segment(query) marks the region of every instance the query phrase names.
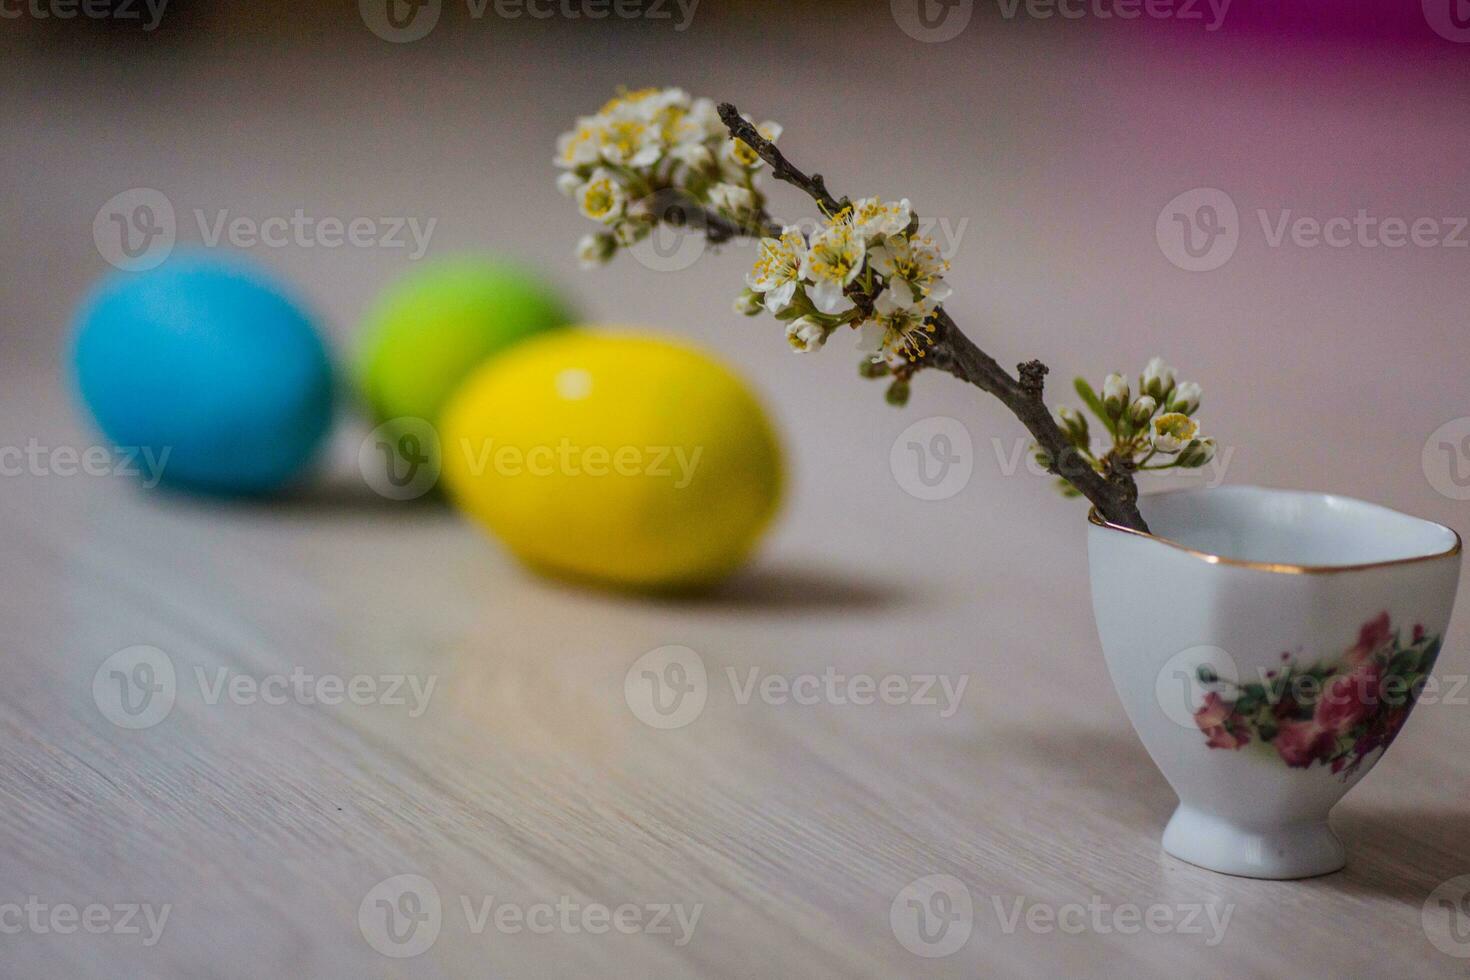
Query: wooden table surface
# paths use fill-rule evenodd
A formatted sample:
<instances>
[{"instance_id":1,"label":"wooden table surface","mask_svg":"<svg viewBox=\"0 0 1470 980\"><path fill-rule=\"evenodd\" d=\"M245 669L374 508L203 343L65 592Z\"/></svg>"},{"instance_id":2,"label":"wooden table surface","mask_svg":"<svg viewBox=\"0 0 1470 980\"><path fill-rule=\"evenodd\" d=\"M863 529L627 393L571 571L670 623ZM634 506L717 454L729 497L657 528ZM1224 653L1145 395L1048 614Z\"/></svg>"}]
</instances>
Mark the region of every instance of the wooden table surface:
<instances>
[{"instance_id":1,"label":"wooden table surface","mask_svg":"<svg viewBox=\"0 0 1470 980\"><path fill-rule=\"evenodd\" d=\"M920 209L968 221L950 309L1007 359L1041 355L1059 374L1133 368L1160 351L1206 385L1206 422L1231 450L1228 480L1338 490L1470 530L1470 504L1438 492L1419 467L1426 436L1467 414L1464 252L1271 249L1255 234L1223 270L1186 274L1159 255L1153 221L1166 200L1193 186L1226 187L1242 205L1314 213L1466 214L1463 61L1324 51L1254 53L1247 42L1171 52L1117 30L1084 43L1012 25L925 48L934 76L859 74L852 84L894 116L856 133L790 80L825 78L797 37L732 50L716 19L684 38L631 27L611 40L519 24L491 43L472 32L397 48L365 39L141 49L137 61L51 49L6 53L1 138L19 194L5 220L0 447L93 445L61 382L66 321L81 289L106 270L90 235L101 202L131 186L161 189L181 211L438 216L434 255L474 246L514 248L545 264L596 318L650 323L713 347L754 379L784 429L794 480L781 523L751 568L708 597L644 600L566 588L528 576L443 506L380 499L354 470L363 424L345 417L318 482L282 501L231 504L143 490L121 476L0 476L0 737L0 974L7 976L328 977L1467 976L1470 961L1444 951L1443 926L1470 920L1427 899L1470 866L1470 709L1462 702L1421 707L1388 757L1334 813L1351 858L1345 872L1279 884L1223 877L1162 855L1158 836L1176 800L1130 730L1108 680L1090 619L1082 510L1006 464L1019 435L1000 412L946 379L926 378L903 413L858 381L846 351L792 359L773 328L726 312L746 255L706 256L678 275L630 267L580 276L567 254L582 223L551 185L550 145L559 128L621 81L677 81L786 122L785 146L848 193L908 194ZM410 265L402 255L289 248L254 255L298 283L344 348L375 287ZM961 418L973 438L973 477L949 500L912 498L890 474L889 450L907 425L929 417ZM703 707L670 729L645 723L636 660L668 645L689 648L706 670ZM172 674L173 706L150 727L125 728L110 686L136 646L156 647ZM932 685L933 703L745 696L748 684L836 676ZM928 898L953 931L920 934L910 898L934 874L971 910ZM1463 678L1470 632L1462 603L1439 670ZM889 24L865 55L916 58ZM104 905L95 935L65 917ZM968 108L906 113L928 97ZM292 675L336 703L291 693ZM332 694L357 680L364 704Z\"/></svg>"}]
</instances>

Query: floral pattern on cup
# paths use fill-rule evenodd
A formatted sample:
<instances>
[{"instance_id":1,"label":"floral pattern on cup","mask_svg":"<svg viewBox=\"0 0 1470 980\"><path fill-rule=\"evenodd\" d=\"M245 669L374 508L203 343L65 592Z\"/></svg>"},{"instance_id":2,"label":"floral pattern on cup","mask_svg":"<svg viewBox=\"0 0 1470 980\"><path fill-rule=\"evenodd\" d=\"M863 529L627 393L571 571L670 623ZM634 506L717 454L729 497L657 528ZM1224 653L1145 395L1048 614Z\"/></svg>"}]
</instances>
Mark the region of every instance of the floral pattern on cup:
<instances>
[{"instance_id":1,"label":"floral pattern on cup","mask_svg":"<svg viewBox=\"0 0 1470 980\"><path fill-rule=\"evenodd\" d=\"M1257 680L1237 683L1219 677L1211 667L1200 667L1198 678L1209 690L1194 717L1210 748L1239 750L1248 745L1271 749L1287 766L1305 769L1319 763L1348 778L1371 753L1386 748L1395 737L1424 686L1440 650L1441 638L1427 636L1422 626L1415 624L1407 641L1392 626L1387 611L1361 626L1358 642L1335 661L1324 661L1305 667L1293 663L1290 653L1281 653L1282 667L1264 672Z\"/></svg>"}]
</instances>

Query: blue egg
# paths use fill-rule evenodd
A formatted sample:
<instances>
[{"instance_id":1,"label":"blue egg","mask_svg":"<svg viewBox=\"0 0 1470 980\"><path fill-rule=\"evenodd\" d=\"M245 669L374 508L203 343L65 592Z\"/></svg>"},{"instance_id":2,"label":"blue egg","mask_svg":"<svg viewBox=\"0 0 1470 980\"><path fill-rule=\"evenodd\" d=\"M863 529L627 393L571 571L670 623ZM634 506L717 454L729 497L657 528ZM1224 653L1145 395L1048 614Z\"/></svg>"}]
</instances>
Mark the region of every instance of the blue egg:
<instances>
[{"instance_id":1,"label":"blue egg","mask_svg":"<svg viewBox=\"0 0 1470 980\"><path fill-rule=\"evenodd\" d=\"M97 288L78 313L72 356L75 385L100 429L116 446L149 448L162 463L162 477L166 483L212 493L259 494L275 490L304 472L329 429L333 406L333 379L328 354L312 321L268 273L239 259L180 252L152 271L113 275Z\"/></svg>"}]
</instances>

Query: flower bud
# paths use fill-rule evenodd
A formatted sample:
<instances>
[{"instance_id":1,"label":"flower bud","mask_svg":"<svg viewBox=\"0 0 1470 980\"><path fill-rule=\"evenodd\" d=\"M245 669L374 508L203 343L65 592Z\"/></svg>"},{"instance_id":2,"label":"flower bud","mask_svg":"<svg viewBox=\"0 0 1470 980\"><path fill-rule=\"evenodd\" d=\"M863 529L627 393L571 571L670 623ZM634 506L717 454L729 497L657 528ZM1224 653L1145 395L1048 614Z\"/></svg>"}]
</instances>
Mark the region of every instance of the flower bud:
<instances>
[{"instance_id":1,"label":"flower bud","mask_svg":"<svg viewBox=\"0 0 1470 980\"><path fill-rule=\"evenodd\" d=\"M1130 419L1135 426L1145 426L1157 410L1157 402L1152 396L1144 395L1134 401L1129 411Z\"/></svg>"},{"instance_id":2,"label":"flower bud","mask_svg":"<svg viewBox=\"0 0 1470 980\"><path fill-rule=\"evenodd\" d=\"M1178 466L1186 468L1196 468L1204 465L1214 458L1216 450L1216 441L1212 438L1192 440L1180 453L1177 462Z\"/></svg>"},{"instance_id":3,"label":"flower bud","mask_svg":"<svg viewBox=\"0 0 1470 980\"><path fill-rule=\"evenodd\" d=\"M585 234L578 242L576 253L580 265L584 268L591 268L607 262L616 251L617 243L613 236L604 232Z\"/></svg>"},{"instance_id":4,"label":"flower bud","mask_svg":"<svg viewBox=\"0 0 1470 980\"><path fill-rule=\"evenodd\" d=\"M754 204L753 194L749 189L737 185L726 183L717 183L708 190L708 198L711 204L718 210L733 214L739 214L751 209Z\"/></svg>"},{"instance_id":5,"label":"flower bud","mask_svg":"<svg viewBox=\"0 0 1470 980\"><path fill-rule=\"evenodd\" d=\"M1086 448L1089 440L1089 427L1086 418L1071 408L1063 406L1058 409L1057 413L1060 426L1072 444L1080 448Z\"/></svg>"},{"instance_id":6,"label":"flower bud","mask_svg":"<svg viewBox=\"0 0 1470 980\"><path fill-rule=\"evenodd\" d=\"M670 153L672 157L693 170L705 170L714 166L714 158L709 148L702 143L685 143L674 146Z\"/></svg>"},{"instance_id":7,"label":"flower bud","mask_svg":"<svg viewBox=\"0 0 1470 980\"><path fill-rule=\"evenodd\" d=\"M633 245L647 236L651 229L650 225L644 221L626 220L616 224L613 228L613 234L617 244L627 247Z\"/></svg>"},{"instance_id":8,"label":"flower bud","mask_svg":"<svg viewBox=\"0 0 1470 980\"><path fill-rule=\"evenodd\" d=\"M1177 385L1169 396L1166 408L1168 412L1178 412L1188 415L1193 414L1198 408L1201 400L1202 390L1196 382L1182 382Z\"/></svg>"},{"instance_id":9,"label":"flower bud","mask_svg":"<svg viewBox=\"0 0 1470 980\"><path fill-rule=\"evenodd\" d=\"M762 296L749 288L744 288L733 302L732 307L735 313L747 316L755 316L764 312Z\"/></svg>"},{"instance_id":10,"label":"flower bud","mask_svg":"<svg viewBox=\"0 0 1470 980\"><path fill-rule=\"evenodd\" d=\"M583 184L583 179L573 172L562 172L557 179L557 188L564 196L573 197Z\"/></svg>"},{"instance_id":11,"label":"flower bud","mask_svg":"<svg viewBox=\"0 0 1470 980\"><path fill-rule=\"evenodd\" d=\"M896 407L903 407L908 403L910 395L910 384L906 379L898 378L893 381L885 392L885 399L887 403Z\"/></svg>"},{"instance_id":12,"label":"flower bud","mask_svg":"<svg viewBox=\"0 0 1470 980\"><path fill-rule=\"evenodd\" d=\"M1156 400L1163 401L1175 385L1174 371L1160 357L1154 357L1148 362L1140 379L1140 392L1153 396Z\"/></svg>"},{"instance_id":13,"label":"flower bud","mask_svg":"<svg viewBox=\"0 0 1470 980\"><path fill-rule=\"evenodd\" d=\"M810 316L803 316L788 324L786 336L789 344L796 352L803 353L815 351L821 348L826 341L829 329Z\"/></svg>"},{"instance_id":14,"label":"flower bud","mask_svg":"<svg viewBox=\"0 0 1470 980\"><path fill-rule=\"evenodd\" d=\"M1110 416L1116 419L1122 415L1130 399L1130 392L1128 382L1120 373L1110 373L1103 383L1103 400L1104 406Z\"/></svg>"},{"instance_id":15,"label":"flower bud","mask_svg":"<svg viewBox=\"0 0 1470 980\"><path fill-rule=\"evenodd\" d=\"M859 376L870 379L887 376L890 372L890 367L883 359L874 357L866 357L859 364Z\"/></svg>"}]
</instances>

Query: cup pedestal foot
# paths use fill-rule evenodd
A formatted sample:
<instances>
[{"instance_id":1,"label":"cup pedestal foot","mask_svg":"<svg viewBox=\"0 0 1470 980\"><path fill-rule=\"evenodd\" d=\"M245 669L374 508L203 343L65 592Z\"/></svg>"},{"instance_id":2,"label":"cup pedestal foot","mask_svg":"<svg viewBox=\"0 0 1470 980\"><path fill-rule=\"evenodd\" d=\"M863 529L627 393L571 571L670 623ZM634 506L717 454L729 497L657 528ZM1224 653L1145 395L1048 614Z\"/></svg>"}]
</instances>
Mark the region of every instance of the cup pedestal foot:
<instances>
[{"instance_id":1,"label":"cup pedestal foot","mask_svg":"<svg viewBox=\"0 0 1470 980\"><path fill-rule=\"evenodd\" d=\"M1181 804L1170 819L1163 836L1163 848L1168 854L1195 865L1226 874L1254 878L1283 880L1316 876L1340 870L1346 863L1345 849L1325 820L1300 822L1269 827L1244 827Z\"/></svg>"}]
</instances>

